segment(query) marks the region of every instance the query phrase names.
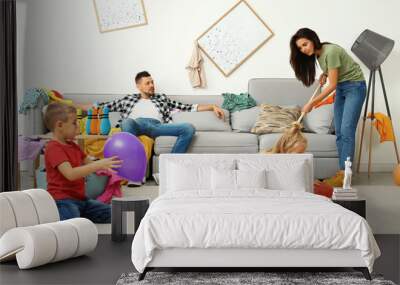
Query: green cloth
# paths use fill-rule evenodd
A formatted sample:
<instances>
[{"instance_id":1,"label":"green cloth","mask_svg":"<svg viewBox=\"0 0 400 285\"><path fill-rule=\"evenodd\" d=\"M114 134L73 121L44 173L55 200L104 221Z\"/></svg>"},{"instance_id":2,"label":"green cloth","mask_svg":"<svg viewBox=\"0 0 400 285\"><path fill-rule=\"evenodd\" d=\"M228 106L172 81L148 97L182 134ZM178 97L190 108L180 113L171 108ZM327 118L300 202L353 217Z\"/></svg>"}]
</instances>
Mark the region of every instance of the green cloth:
<instances>
[{"instance_id":1,"label":"green cloth","mask_svg":"<svg viewBox=\"0 0 400 285\"><path fill-rule=\"evenodd\" d=\"M223 93L222 95L224 99L222 106L222 108L227 110L230 112L240 111L246 109L248 109L257 105L255 100L251 97L249 93L242 93L238 94L228 93Z\"/></svg>"},{"instance_id":2,"label":"green cloth","mask_svg":"<svg viewBox=\"0 0 400 285\"><path fill-rule=\"evenodd\" d=\"M337 68L339 73L338 78L338 82L351 81L360 81L365 80L361 69L358 63L353 60L342 47L334 44L324 44L322 48L322 52L318 58L318 61L322 70L326 74L328 74L328 70Z\"/></svg>"}]
</instances>

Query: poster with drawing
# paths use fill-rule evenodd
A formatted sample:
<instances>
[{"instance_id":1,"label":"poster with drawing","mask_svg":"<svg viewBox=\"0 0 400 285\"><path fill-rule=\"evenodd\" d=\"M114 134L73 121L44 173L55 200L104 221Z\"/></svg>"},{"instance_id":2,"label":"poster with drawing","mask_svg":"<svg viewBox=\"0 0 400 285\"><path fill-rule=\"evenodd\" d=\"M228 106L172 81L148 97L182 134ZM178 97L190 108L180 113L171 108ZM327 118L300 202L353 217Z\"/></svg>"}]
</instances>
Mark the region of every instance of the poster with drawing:
<instances>
[{"instance_id":1,"label":"poster with drawing","mask_svg":"<svg viewBox=\"0 0 400 285\"><path fill-rule=\"evenodd\" d=\"M204 53L216 66L225 76L229 76L233 72L272 37L274 33L245 0L241 0L201 35L197 39L200 48Z\"/></svg>"},{"instance_id":2,"label":"poster with drawing","mask_svg":"<svg viewBox=\"0 0 400 285\"><path fill-rule=\"evenodd\" d=\"M95 8L98 24L100 32L108 32L117 30L124 29L147 24L147 18L143 2L143 0L93 0Z\"/></svg>"}]
</instances>

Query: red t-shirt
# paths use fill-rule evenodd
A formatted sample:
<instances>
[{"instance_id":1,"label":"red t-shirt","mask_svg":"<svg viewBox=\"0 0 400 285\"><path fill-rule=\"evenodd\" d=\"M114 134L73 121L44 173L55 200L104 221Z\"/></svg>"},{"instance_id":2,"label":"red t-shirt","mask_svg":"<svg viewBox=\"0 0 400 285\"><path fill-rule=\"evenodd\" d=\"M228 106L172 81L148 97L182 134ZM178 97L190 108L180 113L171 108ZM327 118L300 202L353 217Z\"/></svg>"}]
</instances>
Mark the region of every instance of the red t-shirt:
<instances>
[{"instance_id":1,"label":"red t-shirt","mask_svg":"<svg viewBox=\"0 0 400 285\"><path fill-rule=\"evenodd\" d=\"M81 178L71 181L64 177L57 167L64 162L69 162L72 167L78 167L82 165L86 156L75 142L68 142L66 145L54 140L52 140L46 145L45 152L45 164L47 176L47 190L55 200L68 199L85 200L85 185L84 178Z\"/></svg>"}]
</instances>

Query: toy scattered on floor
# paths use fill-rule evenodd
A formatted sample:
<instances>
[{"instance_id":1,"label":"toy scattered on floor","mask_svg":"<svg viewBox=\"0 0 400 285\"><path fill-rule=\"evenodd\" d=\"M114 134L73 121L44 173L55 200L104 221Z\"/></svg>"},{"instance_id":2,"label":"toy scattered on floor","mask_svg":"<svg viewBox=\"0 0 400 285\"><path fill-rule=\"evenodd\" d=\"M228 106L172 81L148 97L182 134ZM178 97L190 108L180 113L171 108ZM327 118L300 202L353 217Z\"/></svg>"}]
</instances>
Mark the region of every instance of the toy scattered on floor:
<instances>
[{"instance_id":1,"label":"toy scattered on floor","mask_svg":"<svg viewBox=\"0 0 400 285\"><path fill-rule=\"evenodd\" d=\"M330 185L325 183L318 180L315 180L313 186L314 190L314 194L321 195L326 197L331 198L333 194L333 186Z\"/></svg>"},{"instance_id":2,"label":"toy scattered on floor","mask_svg":"<svg viewBox=\"0 0 400 285\"><path fill-rule=\"evenodd\" d=\"M85 133L85 128L86 118L83 117L83 113L82 109L77 109L77 123L79 127L79 133L81 134Z\"/></svg>"},{"instance_id":3,"label":"toy scattered on floor","mask_svg":"<svg viewBox=\"0 0 400 285\"><path fill-rule=\"evenodd\" d=\"M99 120L100 118L100 133L101 135L105 135L109 134L111 129L111 125L109 117L109 110L107 107L103 107L105 108L100 109Z\"/></svg>"},{"instance_id":4,"label":"toy scattered on floor","mask_svg":"<svg viewBox=\"0 0 400 285\"><path fill-rule=\"evenodd\" d=\"M92 109L88 109L87 112L87 118L85 126L85 133L87 134L91 134L91 122L93 117L92 114Z\"/></svg>"},{"instance_id":5,"label":"toy scattered on floor","mask_svg":"<svg viewBox=\"0 0 400 285\"><path fill-rule=\"evenodd\" d=\"M48 96L50 100L50 103L55 102L57 102L69 105L73 105L73 101L69 99L64 99L63 95L59 92L55 90L53 90L45 89Z\"/></svg>"},{"instance_id":6,"label":"toy scattered on floor","mask_svg":"<svg viewBox=\"0 0 400 285\"><path fill-rule=\"evenodd\" d=\"M106 158L116 156L123 161L121 167L116 170L118 175L131 181L138 182L142 182L145 175L147 164L146 154L143 145L139 139L135 136L129 133L125 132L114 134L114 135L106 141L104 148L104 157Z\"/></svg>"},{"instance_id":7,"label":"toy scattered on floor","mask_svg":"<svg viewBox=\"0 0 400 285\"><path fill-rule=\"evenodd\" d=\"M93 134L99 134L99 123L98 112L98 108L92 108L92 117L90 127L90 133Z\"/></svg>"},{"instance_id":8,"label":"toy scattered on floor","mask_svg":"<svg viewBox=\"0 0 400 285\"><path fill-rule=\"evenodd\" d=\"M87 110L87 118L86 122L85 133L89 135L107 135L109 134L111 129L111 125L109 117L109 109L106 107L102 108L94 107L92 108Z\"/></svg>"}]
</instances>

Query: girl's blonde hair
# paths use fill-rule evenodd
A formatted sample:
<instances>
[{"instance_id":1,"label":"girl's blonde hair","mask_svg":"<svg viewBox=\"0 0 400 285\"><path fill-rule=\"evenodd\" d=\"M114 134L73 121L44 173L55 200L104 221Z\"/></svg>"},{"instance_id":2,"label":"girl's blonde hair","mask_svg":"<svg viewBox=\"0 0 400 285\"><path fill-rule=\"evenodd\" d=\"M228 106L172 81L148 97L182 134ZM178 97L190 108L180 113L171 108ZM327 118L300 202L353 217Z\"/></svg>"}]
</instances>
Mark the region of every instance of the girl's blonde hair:
<instances>
[{"instance_id":1,"label":"girl's blonde hair","mask_svg":"<svg viewBox=\"0 0 400 285\"><path fill-rule=\"evenodd\" d=\"M291 127L287 128L283 134L280 138L276 143L273 148L269 149L270 150L264 149L266 150L261 151L261 153L287 153L295 147L299 145L300 144L304 145L305 149L307 146L307 140L301 131L302 127L301 123L295 122L294 122Z\"/></svg>"}]
</instances>

